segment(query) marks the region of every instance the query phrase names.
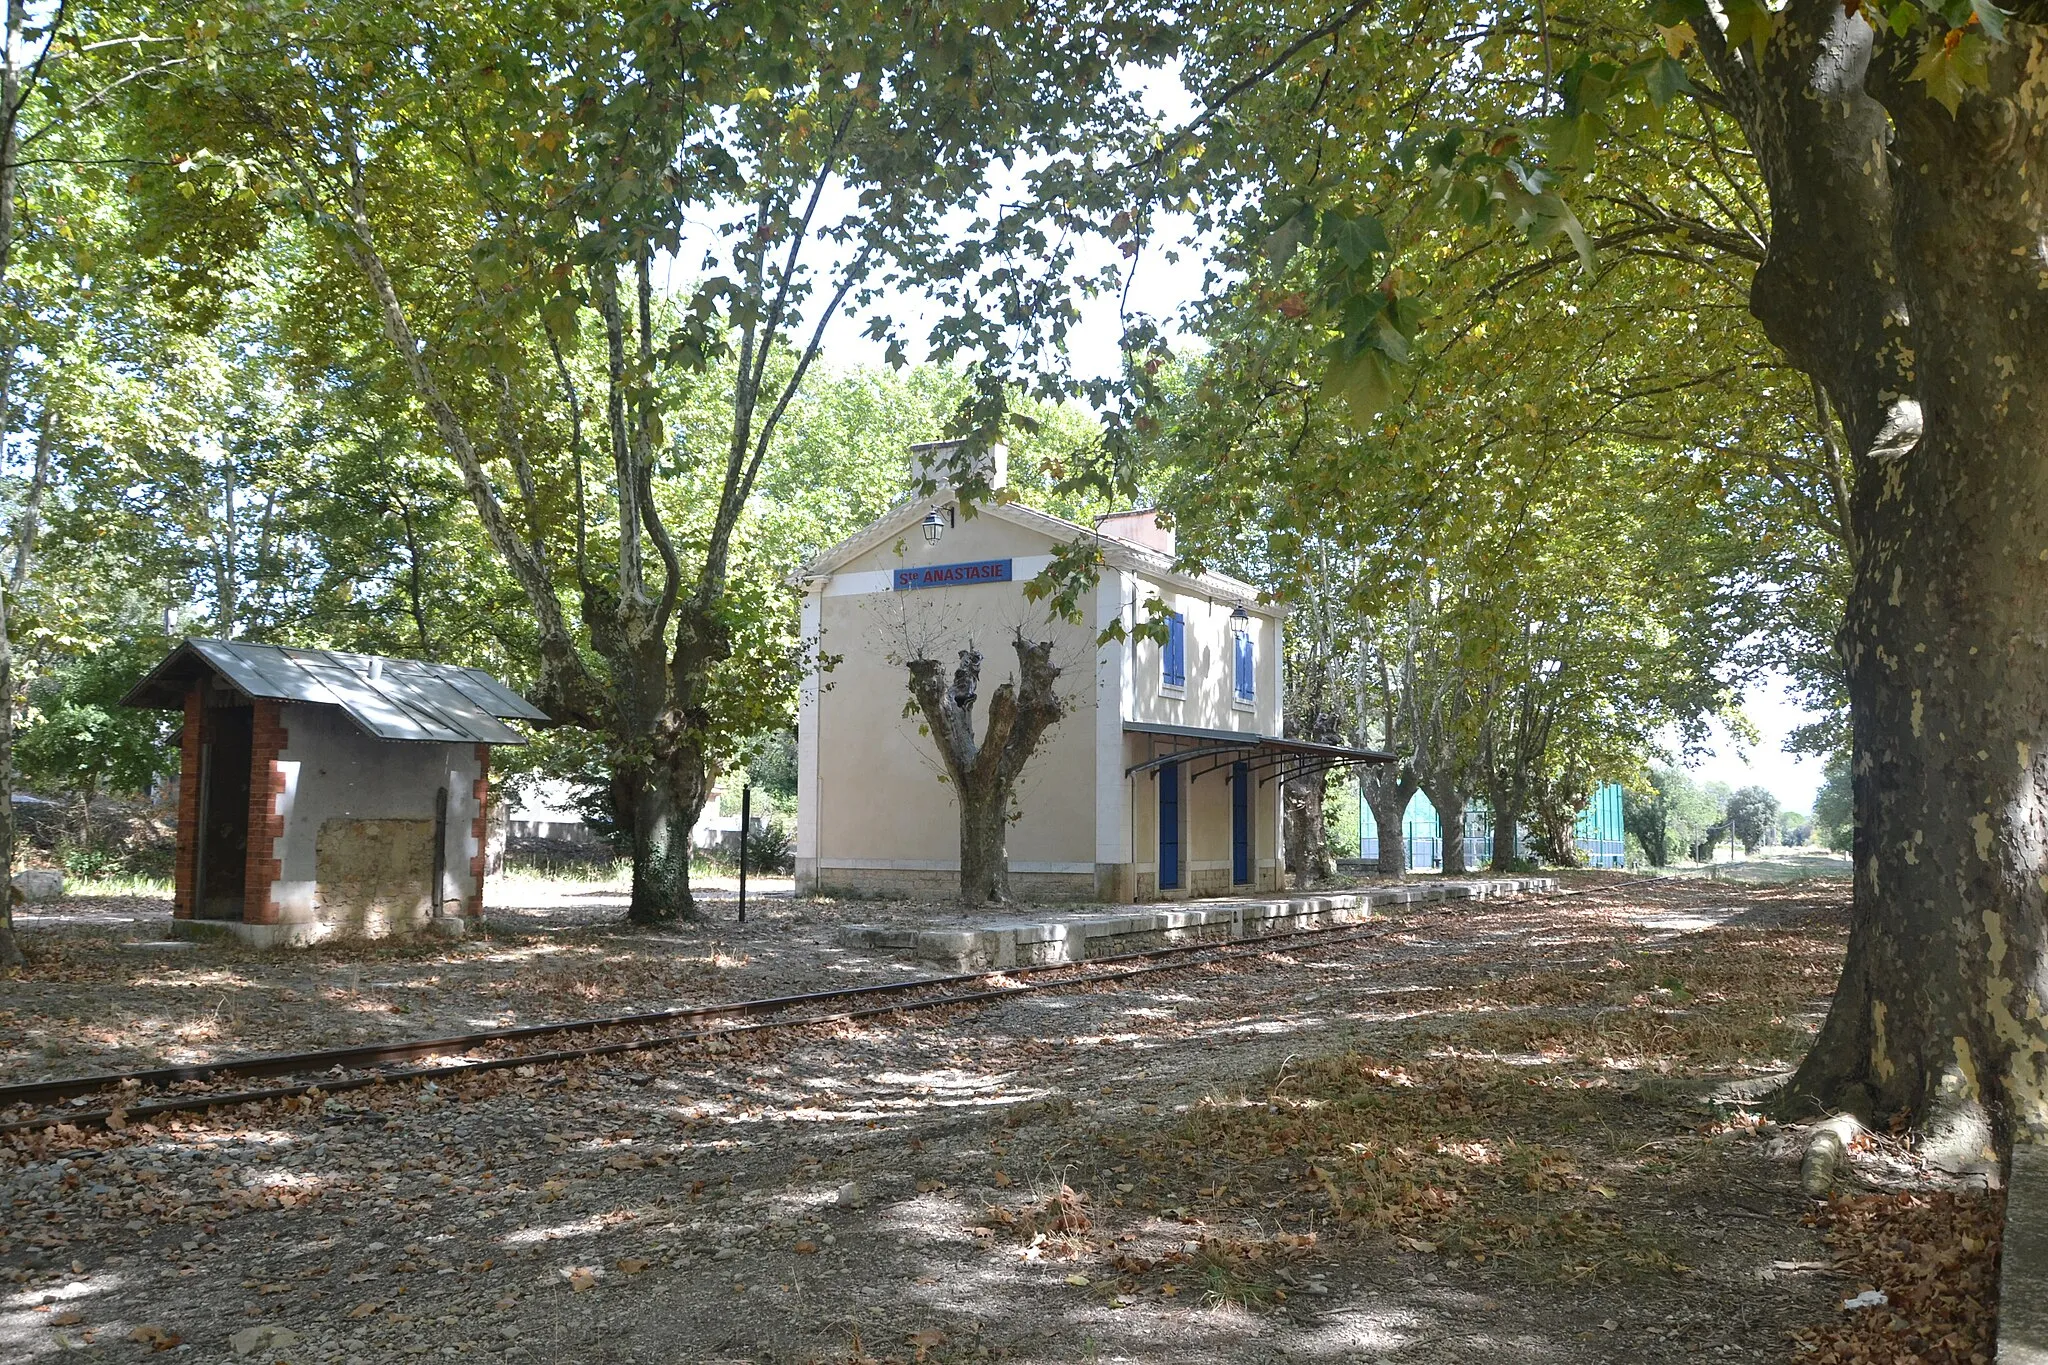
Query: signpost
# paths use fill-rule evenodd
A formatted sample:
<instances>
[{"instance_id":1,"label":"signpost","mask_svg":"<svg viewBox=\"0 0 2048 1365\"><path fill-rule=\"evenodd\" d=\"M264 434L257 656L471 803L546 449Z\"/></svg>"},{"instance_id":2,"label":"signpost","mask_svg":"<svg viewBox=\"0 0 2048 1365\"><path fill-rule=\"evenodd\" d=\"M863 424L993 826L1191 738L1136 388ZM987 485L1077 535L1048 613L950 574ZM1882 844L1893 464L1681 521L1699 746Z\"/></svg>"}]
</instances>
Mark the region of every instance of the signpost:
<instances>
[{"instance_id":1,"label":"signpost","mask_svg":"<svg viewBox=\"0 0 2048 1365\"><path fill-rule=\"evenodd\" d=\"M751 784L743 784L741 810L741 821L739 846L738 921L745 924L746 910L747 867L749 852L749 840L751 820Z\"/></svg>"}]
</instances>

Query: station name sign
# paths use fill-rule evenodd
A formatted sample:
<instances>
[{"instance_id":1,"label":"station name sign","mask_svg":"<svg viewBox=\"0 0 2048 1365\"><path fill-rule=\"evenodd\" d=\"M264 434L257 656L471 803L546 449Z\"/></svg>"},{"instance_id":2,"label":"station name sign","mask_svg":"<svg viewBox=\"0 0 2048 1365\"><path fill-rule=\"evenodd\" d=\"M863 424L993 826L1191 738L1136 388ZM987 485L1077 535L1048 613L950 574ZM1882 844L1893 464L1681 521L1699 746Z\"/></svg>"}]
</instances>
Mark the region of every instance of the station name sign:
<instances>
[{"instance_id":1,"label":"station name sign","mask_svg":"<svg viewBox=\"0 0 2048 1365\"><path fill-rule=\"evenodd\" d=\"M1012 581L1012 561L1008 559L897 569L894 574L894 590L900 591Z\"/></svg>"}]
</instances>

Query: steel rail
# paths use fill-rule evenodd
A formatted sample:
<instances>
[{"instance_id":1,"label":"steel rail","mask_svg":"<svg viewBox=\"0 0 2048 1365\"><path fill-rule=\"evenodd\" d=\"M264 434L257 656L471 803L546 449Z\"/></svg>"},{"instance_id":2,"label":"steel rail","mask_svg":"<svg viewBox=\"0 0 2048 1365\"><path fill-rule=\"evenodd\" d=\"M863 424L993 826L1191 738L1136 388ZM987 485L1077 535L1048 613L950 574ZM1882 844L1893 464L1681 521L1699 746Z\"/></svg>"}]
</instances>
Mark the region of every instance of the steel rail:
<instances>
[{"instance_id":1,"label":"steel rail","mask_svg":"<svg viewBox=\"0 0 2048 1365\"><path fill-rule=\"evenodd\" d=\"M53 1101L131 1085L155 1087L235 1076L255 1078L460 1053L491 1043L566 1033L743 1016L825 1002L953 985L1000 976L1020 979L1078 970L1087 966L1217 950L1221 948L1286 941L1340 931L1329 928L1280 931L1248 939L1198 942L1066 963L1050 963L919 978L701 1006L519 1026L434 1038L288 1053L262 1054L213 1062L0 1085L0 1107Z\"/></svg>"},{"instance_id":2,"label":"steel rail","mask_svg":"<svg viewBox=\"0 0 2048 1365\"><path fill-rule=\"evenodd\" d=\"M995 978L1026 979L1072 974L1034 984L979 990L719 1028L693 1028L682 1032L588 1046L481 1059L462 1059L434 1066L327 1079L259 1090L197 1093L104 1108L44 1115L0 1124L0 1135L63 1126L102 1127L117 1111L130 1123L161 1115L321 1094L328 1095L386 1084L471 1075L521 1066L555 1064L667 1047L738 1034L825 1024L949 1007L986 1004L1032 992L1076 988L1258 956L1280 943L1319 938L1335 946L1385 934L1391 926L1369 923L1350 927L1286 931L1246 939L1173 946L1069 963L949 975L638 1015L568 1021L450 1038L294 1054L273 1054L204 1066L77 1078L0 1088L0 1096L37 1088L71 1087L61 1097L116 1087L134 1078L173 1072L202 1072L195 1079L232 1075L275 1075L334 1067L339 1057L391 1060L470 1050L476 1043L658 1022L693 1021L775 1012L813 1003L910 992ZM1205 952L1215 955L1199 962L1156 961ZM1087 971L1088 966L1143 962L1106 971Z\"/></svg>"},{"instance_id":3,"label":"steel rail","mask_svg":"<svg viewBox=\"0 0 2048 1365\"><path fill-rule=\"evenodd\" d=\"M577 1032L721 1018L870 993L979 979L992 973L982 972L721 1004L519 1026L434 1038L291 1053L262 1054L207 1063L0 1085L0 1108L22 1103L50 1102L133 1084L151 1088L236 1076L256 1078L461 1053L492 1043Z\"/></svg>"}]
</instances>

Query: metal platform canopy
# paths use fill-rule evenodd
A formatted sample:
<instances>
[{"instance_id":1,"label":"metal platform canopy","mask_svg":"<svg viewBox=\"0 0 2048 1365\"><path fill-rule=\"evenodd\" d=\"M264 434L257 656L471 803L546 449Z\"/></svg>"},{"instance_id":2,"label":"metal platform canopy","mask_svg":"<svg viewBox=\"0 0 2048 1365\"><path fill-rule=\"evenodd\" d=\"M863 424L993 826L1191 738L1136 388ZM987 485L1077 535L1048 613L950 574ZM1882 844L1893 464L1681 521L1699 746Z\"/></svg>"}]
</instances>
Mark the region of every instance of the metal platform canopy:
<instances>
[{"instance_id":1,"label":"metal platform canopy","mask_svg":"<svg viewBox=\"0 0 2048 1365\"><path fill-rule=\"evenodd\" d=\"M205 639L187 639L122 698L125 706L180 709L194 681L214 674L251 700L275 700L338 706L364 733L379 739L446 743L525 744L526 736L502 722L508 719L547 722L550 717L484 671L459 666L331 651Z\"/></svg>"},{"instance_id":2,"label":"metal platform canopy","mask_svg":"<svg viewBox=\"0 0 2048 1365\"><path fill-rule=\"evenodd\" d=\"M1125 722L1124 731L1154 738L1156 756L1126 768L1126 778L1142 773L1154 776L1166 764L1188 763L1188 781L1192 782L1210 773L1242 762L1263 786L1277 778L1283 783L1336 768L1397 761L1397 756L1388 752L1261 735L1255 732L1211 729L1155 723Z\"/></svg>"}]
</instances>

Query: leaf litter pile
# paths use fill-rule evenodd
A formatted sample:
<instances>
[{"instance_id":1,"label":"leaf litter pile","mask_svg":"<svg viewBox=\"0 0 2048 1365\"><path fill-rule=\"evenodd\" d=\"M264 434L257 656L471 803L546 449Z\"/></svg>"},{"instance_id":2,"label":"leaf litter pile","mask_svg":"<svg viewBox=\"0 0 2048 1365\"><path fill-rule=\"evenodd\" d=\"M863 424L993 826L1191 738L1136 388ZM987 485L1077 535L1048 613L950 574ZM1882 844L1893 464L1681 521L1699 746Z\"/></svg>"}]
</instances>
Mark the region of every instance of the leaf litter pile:
<instances>
[{"instance_id":1,"label":"leaf litter pile","mask_svg":"<svg viewBox=\"0 0 2048 1365\"><path fill-rule=\"evenodd\" d=\"M888 1362L1372 1358L1396 1362L1742 1360L1967 1362L1988 1355L1998 1216L1991 1195L1935 1189L1894 1162L1861 1161L1830 1204L1798 1197L1797 1144L1726 1088L1782 1074L1808 1043L1840 962L1846 896L1834 886L1764 889L1585 877L1574 897L1409 910L1364 947L1275 951L1259 962L960 1011L759 1036L731 1045L245 1110L106 1134L66 1132L12 1140L0 1159L0 1355L30 1359L80 1345L336 1363L402 1358ZM523 1015L552 1003L522 996L516 967L504 984ZM1887 1296L1877 1309L1841 1308L1865 1288Z\"/></svg>"},{"instance_id":2,"label":"leaf litter pile","mask_svg":"<svg viewBox=\"0 0 2048 1365\"><path fill-rule=\"evenodd\" d=\"M1881 1362L1923 1362L1927 1365L1983 1365L1992 1358L1996 1319L1997 1259L2005 1203L2001 1192L1974 1190L1949 1192L1864 1194L1835 1197L1815 1218L1858 1292L1883 1294L1885 1302L1794 1335L1801 1359L1820 1365L1877 1365Z\"/></svg>"}]
</instances>

